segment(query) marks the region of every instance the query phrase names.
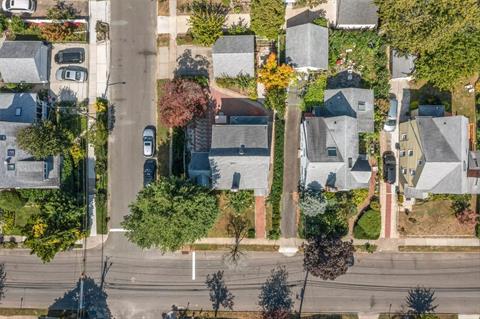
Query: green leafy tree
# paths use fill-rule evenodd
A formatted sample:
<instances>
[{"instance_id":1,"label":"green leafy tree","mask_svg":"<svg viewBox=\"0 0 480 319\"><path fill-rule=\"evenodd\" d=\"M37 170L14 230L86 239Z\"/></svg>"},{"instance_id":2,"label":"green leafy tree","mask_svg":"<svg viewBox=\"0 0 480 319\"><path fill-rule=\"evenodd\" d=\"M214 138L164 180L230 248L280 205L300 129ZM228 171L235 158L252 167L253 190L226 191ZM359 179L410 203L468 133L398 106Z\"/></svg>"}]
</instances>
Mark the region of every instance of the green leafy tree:
<instances>
[{"instance_id":1,"label":"green leafy tree","mask_svg":"<svg viewBox=\"0 0 480 319\"><path fill-rule=\"evenodd\" d=\"M281 0L253 0L251 3L251 28L255 33L257 35L265 37L271 40L276 40L285 22L285 3Z\"/></svg>"},{"instance_id":2,"label":"green leafy tree","mask_svg":"<svg viewBox=\"0 0 480 319\"><path fill-rule=\"evenodd\" d=\"M320 74L315 80L308 84L303 99L304 106L308 109L314 107L323 105L324 97L324 93L326 89L327 81L327 74Z\"/></svg>"},{"instance_id":3,"label":"green leafy tree","mask_svg":"<svg viewBox=\"0 0 480 319\"><path fill-rule=\"evenodd\" d=\"M6 275L5 268L4 264L2 262L0 265L0 301L4 298L5 294Z\"/></svg>"},{"instance_id":4,"label":"green leafy tree","mask_svg":"<svg viewBox=\"0 0 480 319\"><path fill-rule=\"evenodd\" d=\"M234 295L230 292L225 284L223 277L224 271L219 271L212 274L208 274L206 279L206 283L207 287L210 291L210 298L214 312L214 317L216 318L220 306L233 310L234 301Z\"/></svg>"},{"instance_id":5,"label":"green leafy tree","mask_svg":"<svg viewBox=\"0 0 480 319\"><path fill-rule=\"evenodd\" d=\"M234 212L238 214L249 208L253 207L254 199L253 193L252 191L244 190L240 190L242 191L234 192L228 192L227 195L228 202L227 205L229 208L233 209Z\"/></svg>"},{"instance_id":6,"label":"green leafy tree","mask_svg":"<svg viewBox=\"0 0 480 319\"><path fill-rule=\"evenodd\" d=\"M72 134L67 130L55 124L51 121L45 120L24 128L17 132L17 142L20 147L31 154L36 158L45 158L45 157L58 155L71 148L73 138L72 140Z\"/></svg>"},{"instance_id":7,"label":"green leafy tree","mask_svg":"<svg viewBox=\"0 0 480 319\"><path fill-rule=\"evenodd\" d=\"M157 247L164 251L174 251L207 235L208 230L213 226L218 215L218 206L216 196L208 189L197 185L187 180L174 177L163 177L145 188L137 195L137 199L130 206L130 214L126 216L122 224L127 231L126 235L128 239L143 248Z\"/></svg>"},{"instance_id":8,"label":"green leafy tree","mask_svg":"<svg viewBox=\"0 0 480 319\"><path fill-rule=\"evenodd\" d=\"M290 313L293 306L293 301L291 297L291 290L288 284L288 273L283 265L282 266L272 269L270 277L266 281L261 288L261 292L259 296L259 304L262 309L262 314L263 318L274 319L287 318Z\"/></svg>"},{"instance_id":9,"label":"green leafy tree","mask_svg":"<svg viewBox=\"0 0 480 319\"><path fill-rule=\"evenodd\" d=\"M222 35L223 31L222 29L226 21L226 17L229 9L224 4L205 0L196 0L191 4L192 13L188 21L190 27L190 31L193 37L195 43L206 46L211 46Z\"/></svg>"},{"instance_id":10,"label":"green leafy tree","mask_svg":"<svg viewBox=\"0 0 480 319\"><path fill-rule=\"evenodd\" d=\"M424 79L441 89L448 89L452 87L461 79L474 73L480 66L480 60L477 55L480 50L480 7L477 0L454 1L448 0L429 1L397 0L376 0L379 10L379 14L381 21L381 29L391 44L400 52L418 55L414 76L419 79Z\"/></svg>"},{"instance_id":11,"label":"green leafy tree","mask_svg":"<svg viewBox=\"0 0 480 319\"><path fill-rule=\"evenodd\" d=\"M22 234L27 237L24 242L25 246L31 249L31 253L36 255L44 262L50 262L58 252L67 250L73 247L76 241L85 236L82 225L82 221L85 213L84 208L78 207L74 200L61 191L56 191L51 193L50 197L45 201L40 204L40 213L32 216L26 225L22 228Z\"/></svg>"},{"instance_id":12,"label":"green leafy tree","mask_svg":"<svg viewBox=\"0 0 480 319\"><path fill-rule=\"evenodd\" d=\"M302 213L307 216L314 216L325 213L328 203L320 191L316 191L308 188L306 189L302 189L300 193L300 200L299 205Z\"/></svg>"}]
</instances>

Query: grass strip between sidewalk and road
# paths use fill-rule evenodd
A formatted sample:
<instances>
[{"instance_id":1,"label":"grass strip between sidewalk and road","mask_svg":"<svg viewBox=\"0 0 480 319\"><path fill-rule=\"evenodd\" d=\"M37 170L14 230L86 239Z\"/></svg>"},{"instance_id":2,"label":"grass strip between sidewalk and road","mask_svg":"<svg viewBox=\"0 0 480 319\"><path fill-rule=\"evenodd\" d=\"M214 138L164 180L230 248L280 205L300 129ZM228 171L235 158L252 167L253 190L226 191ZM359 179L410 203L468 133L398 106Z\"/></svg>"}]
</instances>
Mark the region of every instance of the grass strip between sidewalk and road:
<instances>
[{"instance_id":1,"label":"grass strip between sidewalk and road","mask_svg":"<svg viewBox=\"0 0 480 319\"><path fill-rule=\"evenodd\" d=\"M224 244L194 244L190 246L190 250L203 251L228 251L232 245ZM277 252L280 246L276 245L240 245L241 249L244 251L249 251L270 252Z\"/></svg>"},{"instance_id":2,"label":"grass strip between sidewalk and road","mask_svg":"<svg viewBox=\"0 0 480 319\"><path fill-rule=\"evenodd\" d=\"M399 252L480 252L480 246L403 246L403 245L398 247Z\"/></svg>"},{"instance_id":3,"label":"grass strip between sidewalk and road","mask_svg":"<svg viewBox=\"0 0 480 319\"><path fill-rule=\"evenodd\" d=\"M48 309L28 308L0 308L0 316L44 316L48 315Z\"/></svg>"}]
</instances>

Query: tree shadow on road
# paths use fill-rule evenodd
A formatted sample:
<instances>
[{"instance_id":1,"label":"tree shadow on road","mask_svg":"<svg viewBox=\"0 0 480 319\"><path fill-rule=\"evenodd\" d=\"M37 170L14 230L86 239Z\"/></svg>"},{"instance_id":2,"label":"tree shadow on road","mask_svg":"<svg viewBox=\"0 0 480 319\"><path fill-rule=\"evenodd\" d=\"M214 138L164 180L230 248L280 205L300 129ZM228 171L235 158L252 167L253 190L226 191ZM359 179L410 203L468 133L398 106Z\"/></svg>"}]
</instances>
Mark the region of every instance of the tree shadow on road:
<instances>
[{"instance_id":1,"label":"tree shadow on road","mask_svg":"<svg viewBox=\"0 0 480 319\"><path fill-rule=\"evenodd\" d=\"M107 319L112 317L107 301L108 296L104 290L96 283L93 278L87 277L84 280L83 288L84 302L83 310L84 315L82 318L103 318ZM68 318L73 315L72 319L76 315L79 307L81 285L79 281L74 289L67 292L61 297L60 297L48 308L48 316L60 316L63 318Z\"/></svg>"}]
</instances>

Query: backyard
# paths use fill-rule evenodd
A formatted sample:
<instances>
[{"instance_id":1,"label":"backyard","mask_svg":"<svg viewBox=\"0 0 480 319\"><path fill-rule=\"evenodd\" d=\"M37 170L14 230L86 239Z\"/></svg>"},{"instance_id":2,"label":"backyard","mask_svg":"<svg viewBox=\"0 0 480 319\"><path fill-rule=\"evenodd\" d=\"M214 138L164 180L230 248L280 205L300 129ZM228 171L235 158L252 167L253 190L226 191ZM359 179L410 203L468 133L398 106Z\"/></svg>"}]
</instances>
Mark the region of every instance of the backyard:
<instances>
[{"instance_id":1,"label":"backyard","mask_svg":"<svg viewBox=\"0 0 480 319\"><path fill-rule=\"evenodd\" d=\"M439 200L419 201L413 206L413 210L408 212L404 211L399 211L399 218L398 231L403 236L466 236L470 237L474 235L474 226L463 225L458 221L452 208L453 201L450 199L441 199Z\"/></svg>"}]
</instances>

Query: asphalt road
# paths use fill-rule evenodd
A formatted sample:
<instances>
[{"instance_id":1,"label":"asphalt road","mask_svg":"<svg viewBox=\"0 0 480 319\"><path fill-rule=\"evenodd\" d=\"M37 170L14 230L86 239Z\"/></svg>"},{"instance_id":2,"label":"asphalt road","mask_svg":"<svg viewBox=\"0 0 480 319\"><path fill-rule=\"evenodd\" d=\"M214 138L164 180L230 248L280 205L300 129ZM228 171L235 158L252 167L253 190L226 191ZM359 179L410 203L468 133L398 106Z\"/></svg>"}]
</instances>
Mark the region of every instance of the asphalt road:
<instances>
[{"instance_id":1,"label":"asphalt road","mask_svg":"<svg viewBox=\"0 0 480 319\"><path fill-rule=\"evenodd\" d=\"M226 283L235 296L235 310L256 310L259 288L275 265L281 264L287 267L294 297L298 294L304 276L301 256L288 258L276 253L249 253L241 270L236 271L226 268L221 261L221 253L196 253L196 281L192 280L191 255L173 254L162 255L155 251L132 250L124 254L115 253L107 248L105 252L110 266L106 275L105 284L108 305L115 318L159 318L161 313L168 310L172 304L207 309L211 307L204 281L207 274L224 268ZM310 277L304 305L304 311L349 312L386 312L399 310L409 289L418 285L435 288L439 312L480 313L480 254L396 254L378 253L373 255L363 254L357 256L355 266L345 275L332 282L323 281ZM50 265L43 265L35 256L3 251L0 258L6 264L7 280L6 298L2 302L2 307L48 307L55 303L55 307L76 307L78 301L70 296L80 273L81 252L61 253ZM87 259L87 275L100 285L101 271L101 251L90 250ZM94 297L96 304L102 304L102 298ZM295 309L298 309L299 301L295 300ZM89 296L97 296L92 289ZM70 292L65 299L64 294Z\"/></svg>"},{"instance_id":2,"label":"asphalt road","mask_svg":"<svg viewBox=\"0 0 480 319\"><path fill-rule=\"evenodd\" d=\"M111 1L111 59L109 97L114 106L113 119L113 130L110 138L109 149L109 198L110 228L119 228L124 215L128 214L128 205L135 199L136 195L143 185L143 165L145 160L142 151L142 131L147 126L156 124L155 98L156 94L156 1L146 0L141 1L123 0Z\"/></svg>"}]
</instances>

